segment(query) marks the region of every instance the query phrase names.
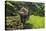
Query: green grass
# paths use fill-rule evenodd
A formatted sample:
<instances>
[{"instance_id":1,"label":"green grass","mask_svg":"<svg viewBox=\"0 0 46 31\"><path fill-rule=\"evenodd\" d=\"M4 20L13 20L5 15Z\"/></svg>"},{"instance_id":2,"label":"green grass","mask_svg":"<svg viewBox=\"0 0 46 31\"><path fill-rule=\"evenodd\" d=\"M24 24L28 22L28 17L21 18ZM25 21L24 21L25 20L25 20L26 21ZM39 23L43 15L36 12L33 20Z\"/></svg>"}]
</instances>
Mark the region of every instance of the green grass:
<instances>
[{"instance_id":1,"label":"green grass","mask_svg":"<svg viewBox=\"0 0 46 31\"><path fill-rule=\"evenodd\" d=\"M44 28L44 17L37 16L31 15L33 16L30 16L28 21L26 22L33 25L33 28Z\"/></svg>"},{"instance_id":2,"label":"green grass","mask_svg":"<svg viewBox=\"0 0 46 31\"><path fill-rule=\"evenodd\" d=\"M30 23L31 25L32 23L32 28L36 29L34 28L38 29L36 28L44 28L44 20L45 22L44 17L31 15L29 18L29 20L25 22L29 24L29 26L31 26ZM6 19L6 25L8 26L16 26L17 23L18 25L17 21L21 22L20 21L20 17L18 16L8 16L6 17L7 21ZM15 24L16 25L14 25L14 24Z\"/></svg>"}]
</instances>

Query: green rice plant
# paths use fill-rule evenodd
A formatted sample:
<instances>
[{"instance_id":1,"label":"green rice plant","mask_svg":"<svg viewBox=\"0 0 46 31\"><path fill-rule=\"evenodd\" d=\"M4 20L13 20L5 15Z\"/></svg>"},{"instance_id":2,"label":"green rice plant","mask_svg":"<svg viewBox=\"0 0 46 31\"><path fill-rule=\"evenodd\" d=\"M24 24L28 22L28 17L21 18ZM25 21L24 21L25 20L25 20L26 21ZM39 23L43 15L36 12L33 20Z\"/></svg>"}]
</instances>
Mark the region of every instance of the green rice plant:
<instances>
[{"instance_id":1,"label":"green rice plant","mask_svg":"<svg viewBox=\"0 0 46 31\"><path fill-rule=\"evenodd\" d=\"M33 28L44 28L44 17L38 16L31 15L29 18L29 20L25 23L28 23L33 25Z\"/></svg>"}]
</instances>

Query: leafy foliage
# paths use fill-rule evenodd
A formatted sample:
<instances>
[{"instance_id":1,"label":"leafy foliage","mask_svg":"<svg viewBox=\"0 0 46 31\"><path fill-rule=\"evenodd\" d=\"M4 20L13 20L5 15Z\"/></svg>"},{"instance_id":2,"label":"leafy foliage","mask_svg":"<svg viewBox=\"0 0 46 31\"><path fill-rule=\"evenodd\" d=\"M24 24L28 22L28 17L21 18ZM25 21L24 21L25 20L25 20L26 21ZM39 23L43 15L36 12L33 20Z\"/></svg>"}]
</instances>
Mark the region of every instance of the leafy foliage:
<instances>
[{"instance_id":1,"label":"leafy foliage","mask_svg":"<svg viewBox=\"0 0 46 31\"><path fill-rule=\"evenodd\" d=\"M37 15L42 16L44 16L44 4L42 3L38 3L26 2L20 2L10 1L6 1L6 5L5 3L6 7L6 10L7 14L6 15L10 14L11 16L11 14L16 15L14 14L18 13L19 10L23 7L27 8L29 10L29 14Z\"/></svg>"},{"instance_id":2,"label":"leafy foliage","mask_svg":"<svg viewBox=\"0 0 46 31\"><path fill-rule=\"evenodd\" d=\"M26 22L27 25L31 26L33 28L43 28L44 26L44 11L45 13L44 8L44 3L38 3L30 2L26 2L14 1L5 1L5 7L6 19L5 17L6 21L6 30L8 28L12 29L11 28L19 29L18 28L20 29L23 28L23 23L22 25L21 21L18 11L19 13L19 10L23 7L27 8L29 12L29 17L27 21ZM26 25L25 27L27 27ZM32 15L33 15L33 16L32 17ZM40 16L41 16L41 17L40 18ZM43 17L42 18L42 16L43 16ZM33 21L34 21L34 22L33 23ZM27 24L27 23L28 23L29 24Z\"/></svg>"}]
</instances>

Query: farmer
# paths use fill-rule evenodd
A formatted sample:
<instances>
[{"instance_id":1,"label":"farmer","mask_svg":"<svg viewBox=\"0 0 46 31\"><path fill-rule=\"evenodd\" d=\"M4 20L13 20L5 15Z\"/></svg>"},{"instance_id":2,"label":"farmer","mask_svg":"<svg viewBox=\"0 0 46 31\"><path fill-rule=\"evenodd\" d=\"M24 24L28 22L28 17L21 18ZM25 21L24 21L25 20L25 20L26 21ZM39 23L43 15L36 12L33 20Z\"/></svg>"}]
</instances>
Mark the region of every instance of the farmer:
<instances>
[{"instance_id":1,"label":"farmer","mask_svg":"<svg viewBox=\"0 0 46 31\"><path fill-rule=\"evenodd\" d=\"M26 20L26 19L28 15L28 9L27 9L23 7L22 7L19 12L20 14L21 21L24 25Z\"/></svg>"}]
</instances>

